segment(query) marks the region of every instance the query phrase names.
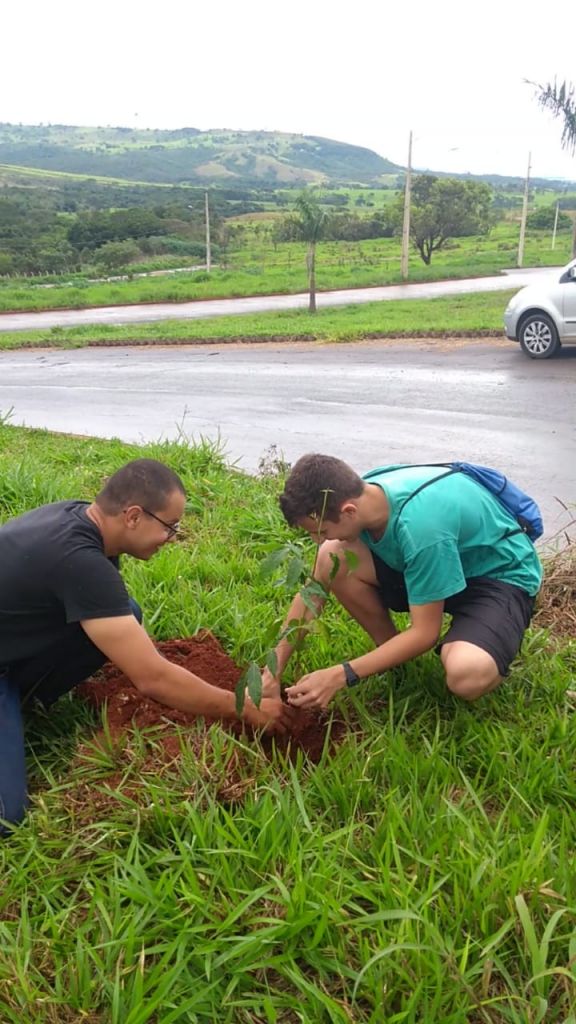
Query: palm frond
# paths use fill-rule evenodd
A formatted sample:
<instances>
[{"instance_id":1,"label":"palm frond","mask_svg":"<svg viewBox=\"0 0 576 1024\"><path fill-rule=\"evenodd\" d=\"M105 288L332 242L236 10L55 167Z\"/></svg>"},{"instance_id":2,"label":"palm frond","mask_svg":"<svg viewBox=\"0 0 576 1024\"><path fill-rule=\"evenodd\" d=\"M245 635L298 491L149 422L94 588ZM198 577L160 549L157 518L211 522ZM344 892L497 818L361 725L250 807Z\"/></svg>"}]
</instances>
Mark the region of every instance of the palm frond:
<instances>
[{"instance_id":1,"label":"palm frond","mask_svg":"<svg viewBox=\"0 0 576 1024\"><path fill-rule=\"evenodd\" d=\"M576 149L576 111L575 88L573 84L566 81L559 84L555 80L554 83L548 83L544 86L536 85L537 95L539 104L545 109L550 110L555 117L563 117L564 123L561 141L563 147L574 153Z\"/></svg>"}]
</instances>

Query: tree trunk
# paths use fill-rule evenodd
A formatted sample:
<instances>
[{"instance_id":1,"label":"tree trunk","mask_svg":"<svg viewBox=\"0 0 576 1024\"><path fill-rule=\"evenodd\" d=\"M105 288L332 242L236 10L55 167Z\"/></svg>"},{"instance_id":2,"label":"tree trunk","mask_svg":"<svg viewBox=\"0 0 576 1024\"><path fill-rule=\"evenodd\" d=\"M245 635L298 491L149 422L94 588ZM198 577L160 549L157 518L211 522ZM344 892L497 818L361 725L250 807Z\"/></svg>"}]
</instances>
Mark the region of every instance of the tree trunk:
<instances>
[{"instance_id":1,"label":"tree trunk","mask_svg":"<svg viewBox=\"0 0 576 1024\"><path fill-rule=\"evenodd\" d=\"M416 245L421 257L421 258L426 265L430 265L431 255L425 241L416 241Z\"/></svg>"},{"instance_id":2,"label":"tree trunk","mask_svg":"<svg viewBox=\"0 0 576 1024\"><path fill-rule=\"evenodd\" d=\"M315 270L315 242L310 242L308 247L307 258L308 281L309 293L309 313L316 313L316 293Z\"/></svg>"}]
</instances>

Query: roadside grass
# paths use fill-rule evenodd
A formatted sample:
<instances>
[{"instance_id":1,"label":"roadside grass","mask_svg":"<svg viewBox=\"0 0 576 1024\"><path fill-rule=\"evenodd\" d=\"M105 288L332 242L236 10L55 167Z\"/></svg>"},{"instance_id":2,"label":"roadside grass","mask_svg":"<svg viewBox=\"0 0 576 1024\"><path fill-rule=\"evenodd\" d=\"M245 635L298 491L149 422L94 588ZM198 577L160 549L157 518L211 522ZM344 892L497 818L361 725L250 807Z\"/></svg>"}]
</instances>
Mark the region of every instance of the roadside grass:
<instances>
[{"instance_id":1,"label":"roadside grass","mask_svg":"<svg viewBox=\"0 0 576 1024\"><path fill-rule=\"evenodd\" d=\"M353 341L375 337L456 336L503 335L503 313L509 298L515 293L511 291L489 292L430 299L381 301L338 307L320 307L315 315L303 310L212 317L204 319L168 320L152 323L124 325L90 325L66 328L60 327L29 331L0 332L0 349L31 347L67 348L94 345L155 344L187 342L281 340Z\"/></svg>"},{"instance_id":2,"label":"roadside grass","mask_svg":"<svg viewBox=\"0 0 576 1024\"><path fill-rule=\"evenodd\" d=\"M36 711L28 726L33 809L24 825L0 847L0 1019L3 1024L353 1024L575 1024L576 989L575 759L576 727L564 699L576 665L575 645L552 646L545 631L533 629L525 642L523 656L502 688L474 706L462 705L446 693L434 653L367 684L338 704L349 726L346 741L316 764L265 755L257 742L230 737L217 726L181 732L182 759L147 773L141 766L153 736L135 732L122 743L89 744L94 721L80 701L64 697L48 716ZM280 518L275 497L282 483L273 475L254 479L229 469L214 444L160 443L143 447L13 428L4 419L0 427L0 520L43 502L71 496L91 498L104 477L136 454L165 459L183 478L190 493L184 538L146 564L125 559L125 574L130 590L145 609L148 628L158 638L189 634L200 626L211 628L238 663L262 656L284 610L288 593L258 570L265 555L293 535ZM332 607L326 617L327 631L309 638L304 665L310 669L350 657L366 643L359 630ZM232 763L242 782L243 799L219 802L215 790Z\"/></svg>"},{"instance_id":3,"label":"roadside grass","mask_svg":"<svg viewBox=\"0 0 576 1024\"><path fill-rule=\"evenodd\" d=\"M154 277L93 284L85 277L76 277L70 285L62 284L48 289L27 279L0 278L0 312L102 306L156 302L178 302L215 298L270 294L289 294L307 291L305 247L302 243L280 243L274 247L267 238L253 238L242 248L229 253L225 266L215 267L210 274L200 271L163 277ZM443 250L433 255L431 266L426 267L415 251L410 254L409 281L425 281L493 275L516 264L518 241L518 224L506 222L496 226L488 237L452 239ZM317 285L320 290L400 283L400 241L395 238L368 240L357 242L323 242L318 244ZM551 250L551 233L546 231L527 232L524 266L562 265L570 259L571 232L559 232L555 249Z\"/></svg>"}]
</instances>

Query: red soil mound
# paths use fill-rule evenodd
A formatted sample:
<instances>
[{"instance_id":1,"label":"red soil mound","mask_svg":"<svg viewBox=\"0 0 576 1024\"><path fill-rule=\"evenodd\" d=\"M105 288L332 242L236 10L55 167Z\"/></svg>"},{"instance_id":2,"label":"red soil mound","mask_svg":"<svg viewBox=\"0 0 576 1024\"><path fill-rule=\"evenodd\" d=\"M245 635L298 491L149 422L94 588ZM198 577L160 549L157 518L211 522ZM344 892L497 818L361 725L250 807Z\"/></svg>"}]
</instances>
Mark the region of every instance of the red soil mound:
<instances>
[{"instance_id":1,"label":"red soil mound","mask_svg":"<svg viewBox=\"0 0 576 1024\"><path fill-rule=\"evenodd\" d=\"M195 715L167 707L141 695L126 676L113 665L106 665L99 674L77 688L77 693L97 710L106 702L108 724L111 735L115 737L127 731L134 725L140 728L164 726L164 744L168 752L176 752L179 746L174 743L174 732L168 728L170 723L184 727L198 721ZM213 685L232 692L243 672L225 653L216 639L209 632L202 632L193 637L162 642L157 644L159 652L169 660L191 671ZM298 711L289 736L262 737L263 746L270 751L273 743L280 749L294 751L301 748L312 761L319 761L326 739L328 716L303 711ZM330 733L330 743L339 742L345 731L344 722L332 719ZM241 733L246 727L236 722L224 722L222 727L236 734Z\"/></svg>"}]
</instances>

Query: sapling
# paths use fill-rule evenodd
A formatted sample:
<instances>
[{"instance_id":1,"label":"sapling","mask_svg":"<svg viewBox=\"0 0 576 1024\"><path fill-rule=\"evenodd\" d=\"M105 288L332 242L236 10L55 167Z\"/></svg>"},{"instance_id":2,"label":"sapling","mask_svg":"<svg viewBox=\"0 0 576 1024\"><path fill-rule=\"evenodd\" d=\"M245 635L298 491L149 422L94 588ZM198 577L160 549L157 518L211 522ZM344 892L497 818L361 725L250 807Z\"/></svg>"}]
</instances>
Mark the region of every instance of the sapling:
<instances>
[{"instance_id":1,"label":"sapling","mask_svg":"<svg viewBox=\"0 0 576 1024\"><path fill-rule=\"evenodd\" d=\"M319 549L322 542L321 534L330 489L326 489L324 494L321 512L316 518L317 532L314 555L311 567L304 553L302 543L291 542L271 552L264 561L261 568L262 575L271 576L282 566L286 568L281 582L291 593L300 583L299 594L305 606L311 613L311 618L302 617L289 620L276 638L276 645L284 639L296 638L294 648L297 659L297 675L300 676L300 654L306 636L319 628L319 613L322 605L329 595L329 590L316 577ZM262 699L262 677L260 664L252 660L235 688L237 714L241 716L246 694L258 708ZM278 669L276 651L272 647L266 651L264 662L271 675L276 677ZM352 550L345 550L344 555L348 571L352 571L358 564L358 556ZM340 569L340 558L332 552L330 556L332 564L329 576L330 584ZM275 635L277 627L275 622L273 629Z\"/></svg>"}]
</instances>

